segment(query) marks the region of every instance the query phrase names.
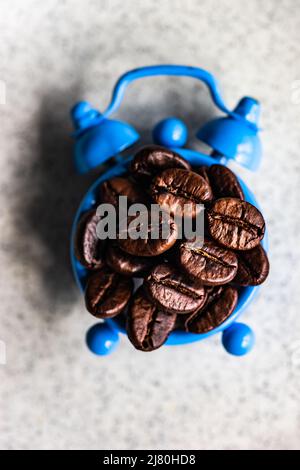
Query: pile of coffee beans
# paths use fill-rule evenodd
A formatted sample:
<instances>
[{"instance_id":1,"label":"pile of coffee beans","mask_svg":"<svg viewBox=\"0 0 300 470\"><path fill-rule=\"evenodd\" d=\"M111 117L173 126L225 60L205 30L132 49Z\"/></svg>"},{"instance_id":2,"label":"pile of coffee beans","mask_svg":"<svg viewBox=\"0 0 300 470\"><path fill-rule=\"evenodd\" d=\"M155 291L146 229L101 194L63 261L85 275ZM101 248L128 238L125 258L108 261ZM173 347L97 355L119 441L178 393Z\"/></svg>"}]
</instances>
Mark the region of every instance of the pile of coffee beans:
<instances>
[{"instance_id":1,"label":"pile of coffee beans","mask_svg":"<svg viewBox=\"0 0 300 470\"><path fill-rule=\"evenodd\" d=\"M162 346L174 329L182 329L187 332L203 334L221 325L233 312L237 304L240 289L246 286L255 286L264 282L269 272L268 258L260 243L264 236L265 226L264 218L257 208L245 201L242 189L234 173L225 166L217 164L192 168L186 160L171 150L156 146L146 146L133 157L128 174L105 181L99 188L99 198L94 209L84 213L78 224L75 240L75 253L78 260L90 273L86 284L85 297L86 308L95 317L103 319L119 316L120 321L125 319L129 339L136 348L143 351L151 351ZM108 203L117 208L120 196L126 196L129 204L142 203L147 206L154 203L169 209L167 222L169 230L167 238L122 238L101 240L97 237L96 228L101 218L95 213L99 203ZM175 216L188 202L190 208L189 217L195 218L199 204L205 205L205 238L202 246L195 240L179 239ZM150 233L152 229L150 221L146 229ZM135 290L138 277L141 285ZM157 224L163 224L160 218Z\"/></svg>"}]
</instances>

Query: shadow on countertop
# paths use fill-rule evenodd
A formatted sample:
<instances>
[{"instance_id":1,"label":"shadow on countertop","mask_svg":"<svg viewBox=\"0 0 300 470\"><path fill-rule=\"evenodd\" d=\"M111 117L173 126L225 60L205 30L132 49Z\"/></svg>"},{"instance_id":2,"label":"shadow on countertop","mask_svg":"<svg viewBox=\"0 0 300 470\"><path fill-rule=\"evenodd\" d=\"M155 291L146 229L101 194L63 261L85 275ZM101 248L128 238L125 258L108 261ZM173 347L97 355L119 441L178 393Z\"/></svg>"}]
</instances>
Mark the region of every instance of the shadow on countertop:
<instances>
[{"instance_id":1,"label":"shadow on countertop","mask_svg":"<svg viewBox=\"0 0 300 470\"><path fill-rule=\"evenodd\" d=\"M33 154L27 164L26 173L21 190L25 197L19 200L22 228L23 233L29 233L31 241L39 245L38 254L30 245L28 252L22 252L23 260L40 274L42 291L36 293L34 301L43 303L47 305L47 310L53 313L59 313L61 305L67 306L75 302L79 294L72 275L69 256L69 244L72 222L77 208L85 192L91 183L95 179L95 175L80 176L76 174L72 160L73 141L70 135L72 131L69 115L69 110L80 95L79 89L74 89L62 94L56 91L44 97L41 103L39 112L35 119L38 129L35 143L32 149Z\"/></svg>"}]
</instances>

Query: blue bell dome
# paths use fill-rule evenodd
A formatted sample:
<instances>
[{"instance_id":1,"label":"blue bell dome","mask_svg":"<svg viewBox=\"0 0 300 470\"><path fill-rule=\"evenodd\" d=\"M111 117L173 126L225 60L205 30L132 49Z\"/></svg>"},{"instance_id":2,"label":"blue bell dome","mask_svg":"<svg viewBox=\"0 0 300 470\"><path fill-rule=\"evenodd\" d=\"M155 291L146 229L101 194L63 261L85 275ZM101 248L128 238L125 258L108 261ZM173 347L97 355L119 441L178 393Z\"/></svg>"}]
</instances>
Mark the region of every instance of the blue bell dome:
<instances>
[{"instance_id":1,"label":"blue bell dome","mask_svg":"<svg viewBox=\"0 0 300 470\"><path fill-rule=\"evenodd\" d=\"M230 159L233 159L248 169L255 171L258 167L260 163L262 154L262 149L260 139L258 135L258 124L260 112L260 106L259 102L252 98L244 97L240 101L232 113L228 116L214 119L205 124L196 134L199 139L214 149L214 151Z\"/></svg>"},{"instance_id":2,"label":"blue bell dome","mask_svg":"<svg viewBox=\"0 0 300 470\"><path fill-rule=\"evenodd\" d=\"M74 137L76 138L74 159L77 171L81 174L85 173L103 163L111 157L116 155L132 145L139 139L139 135L135 129L130 125L120 121L104 118L98 111L94 109L86 102L78 102L72 110L71 114L75 129Z\"/></svg>"}]
</instances>

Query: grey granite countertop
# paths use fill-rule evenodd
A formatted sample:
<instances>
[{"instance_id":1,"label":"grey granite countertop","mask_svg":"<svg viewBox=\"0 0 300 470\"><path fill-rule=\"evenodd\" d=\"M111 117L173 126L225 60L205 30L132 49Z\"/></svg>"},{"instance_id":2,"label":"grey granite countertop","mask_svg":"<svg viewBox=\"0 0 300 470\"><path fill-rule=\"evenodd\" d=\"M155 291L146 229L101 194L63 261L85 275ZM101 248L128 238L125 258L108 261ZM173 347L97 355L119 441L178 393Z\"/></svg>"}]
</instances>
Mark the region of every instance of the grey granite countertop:
<instances>
[{"instance_id":1,"label":"grey granite countertop","mask_svg":"<svg viewBox=\"0 0 300 470\"><path fill-rule=\"evenodd\" d=\"M298 0L248 0L187 0L99 1L12 0L0 2L0 78L1 82L0 169L0 316L0 339L6 346L6 365L0 365L0 447L6 449L132 449L141 448L190 449L295 449L300 447L300 288L299 198L300 194L300 69L299 46L300 13ZM69 109L75 100L86 98L103 110L108 101L113 84L119 75L130 68L153 63L180 63L200 66L216 73L230 107L245 93L261 99L264 154L262 166L256 175L237 169L255 192L263 208L268 225L270 241L271 274L259 297L242 317L256 331L257 343L252 353L242 359L230 356L222 349L219 337L183 347L165 347L151 354L137 353L124 336L118 350L105 359L90 355L84 344L84 333L94 320L85 312L83 301L74 284L68 264L68 236L75 209L94 176L77 177L72 170ZM191 134L216 112L205 89L191 79L161 79L140 81L129 89L119 117L136 124L146 142L154 122L169 115L179 115L189 124ZM6 105L3 94L4 83L6 87Z\"/></svg>"}]
</instances>

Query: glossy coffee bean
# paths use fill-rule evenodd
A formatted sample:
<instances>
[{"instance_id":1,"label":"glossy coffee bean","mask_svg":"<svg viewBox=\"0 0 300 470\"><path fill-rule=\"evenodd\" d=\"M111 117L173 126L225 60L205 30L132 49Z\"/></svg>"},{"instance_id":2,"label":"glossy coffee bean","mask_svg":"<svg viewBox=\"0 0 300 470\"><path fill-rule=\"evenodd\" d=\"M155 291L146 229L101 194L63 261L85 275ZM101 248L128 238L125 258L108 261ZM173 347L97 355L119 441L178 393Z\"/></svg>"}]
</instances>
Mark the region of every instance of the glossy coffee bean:
<instances>
[{"instance_id":1,"label":"glossy coffee bean","mask_svg":"<svg viewBox=\"0 0 300 470\"><path fill-rule=\"evenodd\" d=\"M87 310L93 315L99 318L109 318L118 315L126 306L130 298L133 288L133 281L128 277L122 276L106 267L94 273L88 280L85 292L85 301Z\"/></svg>"},{"instance_id":2,"label":"glossy coffee bean","mask_svg":"<svg viewBox=\"0 0 300 470\"><path fill-rule=\"evenodd\" d=\"M102 183L99 189L99 193L101 201L101 203L106 203L114 205L116 207L119 203L119 196L126 196L128 205L136 203L146 203L146 197L143 191L137 184L126 177L116 177Z\"/></svg>"},{"instance_id":3,"label":"glossy coffee bean","mask_svg":"<svg viewBox=\"0 0 300 470\"><path fill-rule=\"evenodd\" d=\"M222 245L235 250L249 250L258 245L264 236L265 228L265 223L262 215L259 210L249 203L236 198L223 198L215 201L211 207L207 212L209 231L211 235L216 241Z\"/></svg>"},{"instance_id":4,"label":"glossy coffee bean","mask_svg":"<svg viewBox=\"0 0 300 470\"><path fill-rule=\"evenodd\" d=\"M198 281L192 280L181 274L181 272L168 264L162 264L155 267L145 281L145 287L150 298L161 308L169 312L183 314L193 311L198 308L200 308L204 303L206 295L203 285Z\"/></svg>"},{"instance_id":5,"label":"glossy coffee bean","mask_svg":"<svg viewBox=\"0 0 300 470\"><path fill-rule=\"evenodd\" d=\"M160 309L152 302L149 299L145 293L142 285L134 295L128 311L127 324L127 331L129 339L136 348L143 351L151 351L156 349L163 345L167 339L170 333L174 328L177 314L167 313Z\"/></svg>"},{"instance_id":6,"label":"glossy coffee bean","mask_svg":"<svg viewBox=\"0 0 300 470\"><path fill-rule=\"evenodd\" d=\"M113 270L123 275L128 276L133 276L140 277L146 274L147 271L153 266L154 262L151 258L147 257L134 256L124 252L116 243L111 242L108 246L106 253L106 264Z\"/></svg>"},{"instance_id":7,"label":"glossy coffee bean","mask_svg":"<svg viewBox=\"0 0 300 470\"><path fill-rule=\"evenodd\" d=\"M158 228L156 224L151 222L151 217L149 217L149 222L144 228L142 222L139 226L141 231L145 228L147 234L147 238L138 238L136 239L132 238L130 228L135 219L134 216L128 219L126 238L123 239L119 238L118 243L121 249L130 255L148 257L152 257L160 255L170 249L175 243L177 239L178 230L173 218L169 215L162 217L160 214ZM164 229L166 232L165 237L154 238L152 232L158 230L158 234L162 234Z\"/></svg>"},{"instance_id":8,"label":"glossy coffee bean","mask_svg":"<svg viewBox=\"0 0 300 470\"><path fill-rule=\"evenodd\" d=\"M131 172L138 182L150 183L154 176L169 168L181 168L189 170L191 169L190 164L186 160L176 153L166 148L152 145L142 148L135 156L131 164Z\"/></svg>"},{"instance_id":9,"label":"glossy coffee bean","mask_svg":"<svg viewBox=\"0 0 300 470\"><path fill-rule=\"evenodd\" d=\"M201 281L205 285L219 285L228 283L234 278L237 272L238 264L237 257L235 253L228 249L223 248L213 241L205 240L202 246L196 240L184 242L180 245L178 259L180 267L186 272L186 274Z\"/></svg>"},{"instance_id":10,"label":"glossy coffee bean","mask_svg":"<svg viewBox=\"0 0 300 470\"><path fill-rule=\"evenodd\" d=\"M265 251L261 245L258 245L257 247L251 250L237 253L238 261L238 268L237 273L233 281L235 283L242 286L253 286L261 284L265 281L269 273L269 263L267 255Z\"/></svg>"},{"instance_id":11,"label":"glossy coffee bean","mask_svg":"<svg viewBox=\"0 0 300 470\"><path fill-rule=\"evenodd\" d=\"M238 296L237 290L235 288L228 286L223 287L219 286L212 289L208 292L206 301L202 308L199 309L188 317L185 323L185 327L186 331L194 333L201 334L208 332L222 324L233 312L237 304Z\"/></svg>"},{"instance_id":12,"label":"glossy coffee bean","mask_svg":"<svg viewBox=\"0 0 300 470\"><path fill-rule=\"evenodd\" d=\"M74 245L75 255L82 265L88 269L95 270L101 268L104 264L105 241L98 239L96 229L98 223L100 219L96 214L96 210L90 210L82 216L78 224L74 240Z\"/></svg>"},{"instance_id":13,"label":"glossy coffee bean","mask_svg":"<svg viewBox=\"0 0 300 470\"><path fill-rule=\"evenodd\" d=\"M151 194L154 201L162 207L168 210L173 214L195 217L198 212L196 205L205 203L212 199L212 192L210 187L206 180L198 174L194 172L176 168L166 170L154 179L151 189ZM189 208L184 207L185 204L189 204Z\"/></svg>"},{"instance_id":14,"label":"glossy coffee bean","mask_svg":"<svg viewBox=\"0 0 300 470\"><path fill-rule=\"evenodd\" d=\"M238 198L244 201L244 196L243 191L239 182L237 178L233 172L229 168L219 164L214 164L208 168L207 172L214 196L217 199L227 197L231 197Z\"/></svg>"}]
</instances>

